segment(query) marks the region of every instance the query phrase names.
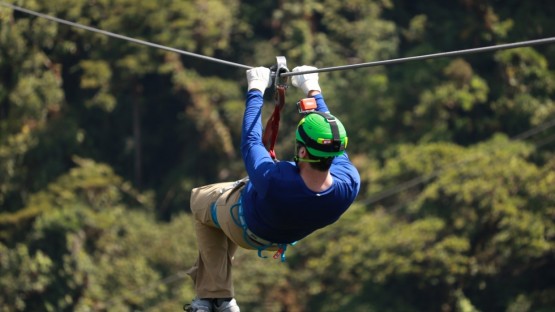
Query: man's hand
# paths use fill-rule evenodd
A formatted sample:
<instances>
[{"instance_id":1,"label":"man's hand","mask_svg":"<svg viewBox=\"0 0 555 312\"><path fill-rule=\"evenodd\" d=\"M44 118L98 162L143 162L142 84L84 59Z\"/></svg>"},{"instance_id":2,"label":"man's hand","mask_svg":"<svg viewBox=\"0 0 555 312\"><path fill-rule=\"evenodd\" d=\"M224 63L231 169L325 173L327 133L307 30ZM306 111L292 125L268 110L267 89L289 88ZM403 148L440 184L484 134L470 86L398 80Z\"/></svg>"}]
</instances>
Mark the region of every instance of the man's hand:
<instances>
[{"instance_id":1,"label":"man's hand","mask_svg":"<svg viewBox=\"0 0 555 312\"><path fill-rule=\"evenodd\" d=\"M318 73L311 73L307 74L295 75L291 77L292 85L299 88L308 96L311 91L315 91L322 92L318 82L319 76L318 78ZM318 69L316 67L303 65L304 66L299 66L294 68L291 72L300 72Z\"/></svg>"},{"instance_id":2,"label":"man's hand","mask_svg":"<svg viewBox=\"0 0 555 312\"><path fill-rule=\"evenodd\" d=\"M270 78L270 69L265 67L256 67L246 71L246 73L248 84L248 91L255 89L260 90L263 94L266 88L270 87L271 83Z\"/></svg>"}]
</instances>

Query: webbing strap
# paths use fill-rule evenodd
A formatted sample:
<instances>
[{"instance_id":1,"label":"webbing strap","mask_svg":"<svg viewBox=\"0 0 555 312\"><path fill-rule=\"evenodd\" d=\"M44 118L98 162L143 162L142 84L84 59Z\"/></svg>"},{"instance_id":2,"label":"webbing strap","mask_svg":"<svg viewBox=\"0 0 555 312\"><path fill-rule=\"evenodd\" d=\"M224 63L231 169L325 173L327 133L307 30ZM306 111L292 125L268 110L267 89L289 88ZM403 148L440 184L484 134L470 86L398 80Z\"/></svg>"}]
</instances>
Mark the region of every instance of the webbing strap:
<instances>
[{"instance_id":1,"label":"webbing strap","mask_svg":"<svg viewBox=\"0 0 555 312\"><path fill-rule=\"evenodd\" d=\"M259 257L264 258L268 258L261 253L268 248L274 246L278 246L278 251L274 254L273 258L276 259L280 256L281 262L285 262L286 258L285 253L287 249L288 244L280 243L270 243L266 245L262 245L258 246L252 243L248 235L248 228L244 216L242 204L242 194L237 203L233 205L230 209L231 218L237 226L241 227L243 234L243 238L246 243L253 248L257 250ZM235 218L234 213L235 208L237 211L238 219ZM295 242L288 245L294 246L298 242Z\"/></svg>"},{"instance_id":2,"label":"webbing strap","mask_svg":"<svg viewBox=\"0 0 555 312\"><path fill-rule=\"evenodd\" d=\"M286 86L280 85L276 87L274 100L275 104L274 110L272 114L268 120L266 124L265 130L263 134L262 140L264 145L268 151L273 160L277 159L276 158L276 154L274 149L278 134L280 121L280 114L285 102L285 94Z\"/></svg>"},{"instance_id":3,"label":"webbing strap","mask_svg":"<svg viewBox=\"0 0 555 312\"><path fill-rule=\"evenodd\" d=\"M236 204L230 207L230 211L231 217L235 224L242 228L243 236L244 241L252 247L258 251L258 256L262 258L266 258L267 257L262 255L262 251L273 245L271 244L267 245L259 246L254 245L249 239L247 233L247 226L244 218L242 206L242 195ZM235 218L234 213L235 208L237 211L238 219Z\"/></svg>"},{"instance_id":4,"label":"webbing strap","mask_svg":"<svg viewBox=\"0 0 555 312\"><path fill-rule=\"evenodd\" d=\"M217 215L217 201L216 201L212 203L210 208L211 210L211 216L214 223L218 228L222 228L221 227L218 220Z\"/></svg>"},{"instance_id":5,"label":"webbing strap","mask_svg":"<svg viewBox=\"0 0 555 312\"><path fill-rule=\"evenodd\" d=\"M285 93L287 86L288 78L280 75L288 72L286 58L283 56L276 56L276 64L271 69L271 75L275 89L274 96L274 101L275 105L274 110L267 122L263 134L262 141L269 153L272 159L275 161L277 157L274 148L277 138L279 128L280 114L285 102Z\"/></svg>"}]
</instances>

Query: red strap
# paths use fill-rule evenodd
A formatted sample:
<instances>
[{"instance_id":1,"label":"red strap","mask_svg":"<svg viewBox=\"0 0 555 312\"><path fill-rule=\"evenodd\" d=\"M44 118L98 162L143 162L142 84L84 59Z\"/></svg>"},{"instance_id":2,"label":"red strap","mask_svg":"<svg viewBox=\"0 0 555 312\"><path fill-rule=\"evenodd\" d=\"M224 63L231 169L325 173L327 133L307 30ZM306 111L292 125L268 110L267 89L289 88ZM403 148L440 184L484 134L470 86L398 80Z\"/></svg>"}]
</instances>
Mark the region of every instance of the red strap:
<instances>
[{"instance_id":1,"label":"red strap","mask_svg":"<svg viewBox=\"0 0 555 312\"><path fill-rule=\"evenodd\" d=\"M276 259L282 255L284 251L283 247L280 247L276 252L273 257L273 259Z\"/></svg>"},{"instance_id":2,"label":"red strap","mask_svg":"<svg viewBox=\"0 0 555 312\"><path fill-rule=\"evenodd\" d=\"M275 97L275 107L273 112L266 124L262 139L264 145L268 151L271 157L275 160L276 156L274 148L277 138L279 128L280 118L280 112L284 106L285 100L285 93L286 87L278 85L276 88Z\"/></svg>"}]
</instances>

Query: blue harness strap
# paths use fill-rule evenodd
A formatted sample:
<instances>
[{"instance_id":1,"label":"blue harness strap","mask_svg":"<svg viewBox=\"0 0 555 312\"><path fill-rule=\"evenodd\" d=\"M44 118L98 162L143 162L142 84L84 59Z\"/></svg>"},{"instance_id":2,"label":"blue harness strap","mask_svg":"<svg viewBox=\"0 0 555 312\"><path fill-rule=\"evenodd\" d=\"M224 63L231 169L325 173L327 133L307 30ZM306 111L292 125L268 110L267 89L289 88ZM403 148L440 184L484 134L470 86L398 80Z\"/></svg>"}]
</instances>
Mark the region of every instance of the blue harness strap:
<instances>
[{"instance_id":1,"label":"blue harness strap","mask_svg":"<svg viewBox=\"0 0 555 312\"><path fill-rule=\"evenodd\" d=\"M217 216L217 204L219 197L223 195L225 193L230 190L232 190L230 194L227 196L231 196L231 194L247 183L249 179L248 180L248 178L249 177L238 180L234 182L230 185L220 189L219 192L220 194L216 200L211 204L210 209L211 217L215 225L219 228L221 228ZM226 201L227 203L227 198Z\"/></svg>"},{"instance_id":2,"label":"blue harness strap","mask_svg":"<svg viewBox=\"0 0 555 312\"><path fill-rule=\"evenodd\" d=\"M217 204L216 206L217 201L216 201L212 203L210 208L211 210L211 216L214 223L218 228L222 228L221 227L218 221L217 214Z\"/></svg>"},{"instance_id":3,"label":"blue harness strap","mask_svg":"<svg viewBox=\"0 0 555 312\"><path fill-rule=\"evenodd\" d=\"M270 247L279 247L273 258L276 259L280 257L283 263L286 259L285 254L288 245L294 246L297 242L294 242L290 244L282 243L274 243L261 238L257 236L249 230L245 220L242 202L242 192L237 202L229 208L233 222L242 229L244 241L250 246L258 251L258 256L262 258L268 258L261 253ZM217 227L221 229L217 216L217 200L211 204L210 209L212 220ZM234 182L231 186L219 190L221 195L231 189L237 189L237 187L245 184L248 179L245 179ZM235 209L237 209L238 220L235 216L234 212ZM260 245L257 245L252 242L253 240Z\"/></svg>"},{"instance_id":4,"label":"blue harness strap","mask_svg":"<svg viewBox=\"0 0 555 312\"><path fill-rule=\"evenodd\" d=\"M285 262L286 258L285 254L288 244L267 242L269 244L254 245L251 241L248 234L249 230L245 221L242 203L242 194L238 200L230 209L230 213L232 218L236 225L242 228L244 241L250 246L258 251L258 256L262 258L268 258L261 253L268 248L273 246L277 246L278 250L273 257L276 260L279 255L281 258L281 262ZM238 210L237 214L239 219L236 219L234 213L234 209ZM289 245L293 245L297 244L295 242Z\"/></svg>"}]
</instances>

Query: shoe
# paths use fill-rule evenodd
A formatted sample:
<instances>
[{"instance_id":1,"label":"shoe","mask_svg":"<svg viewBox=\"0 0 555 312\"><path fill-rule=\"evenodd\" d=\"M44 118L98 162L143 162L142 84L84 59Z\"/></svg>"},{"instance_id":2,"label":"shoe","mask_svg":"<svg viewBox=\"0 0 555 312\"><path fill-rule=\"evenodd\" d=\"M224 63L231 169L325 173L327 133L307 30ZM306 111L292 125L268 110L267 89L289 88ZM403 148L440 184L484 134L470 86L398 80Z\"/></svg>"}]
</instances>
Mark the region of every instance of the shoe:
<instances>
[{"instance_id":1,"label":"shoe","mask_svg":"<svg viewBox=\"0 0 555 312\"><path fill-rule=\"evenodd\" d=\"M207 300L198 298L195 298L192 302L191 304L186 304L183 308L185 312L213 312L212 304L211 300Z\"/></svg>"},{"instance_id":2,"label":"shoe","mask_svg":"<svg viewBox=\"0 0 555 312\"><path fill-rule=\"evenodd\" d=\"M219 302L221 300L217 300L214 304L214 312L240 312L239 306L238 305L235 299L230 299L232 300Z\"/></svg>"}]
</instances>

